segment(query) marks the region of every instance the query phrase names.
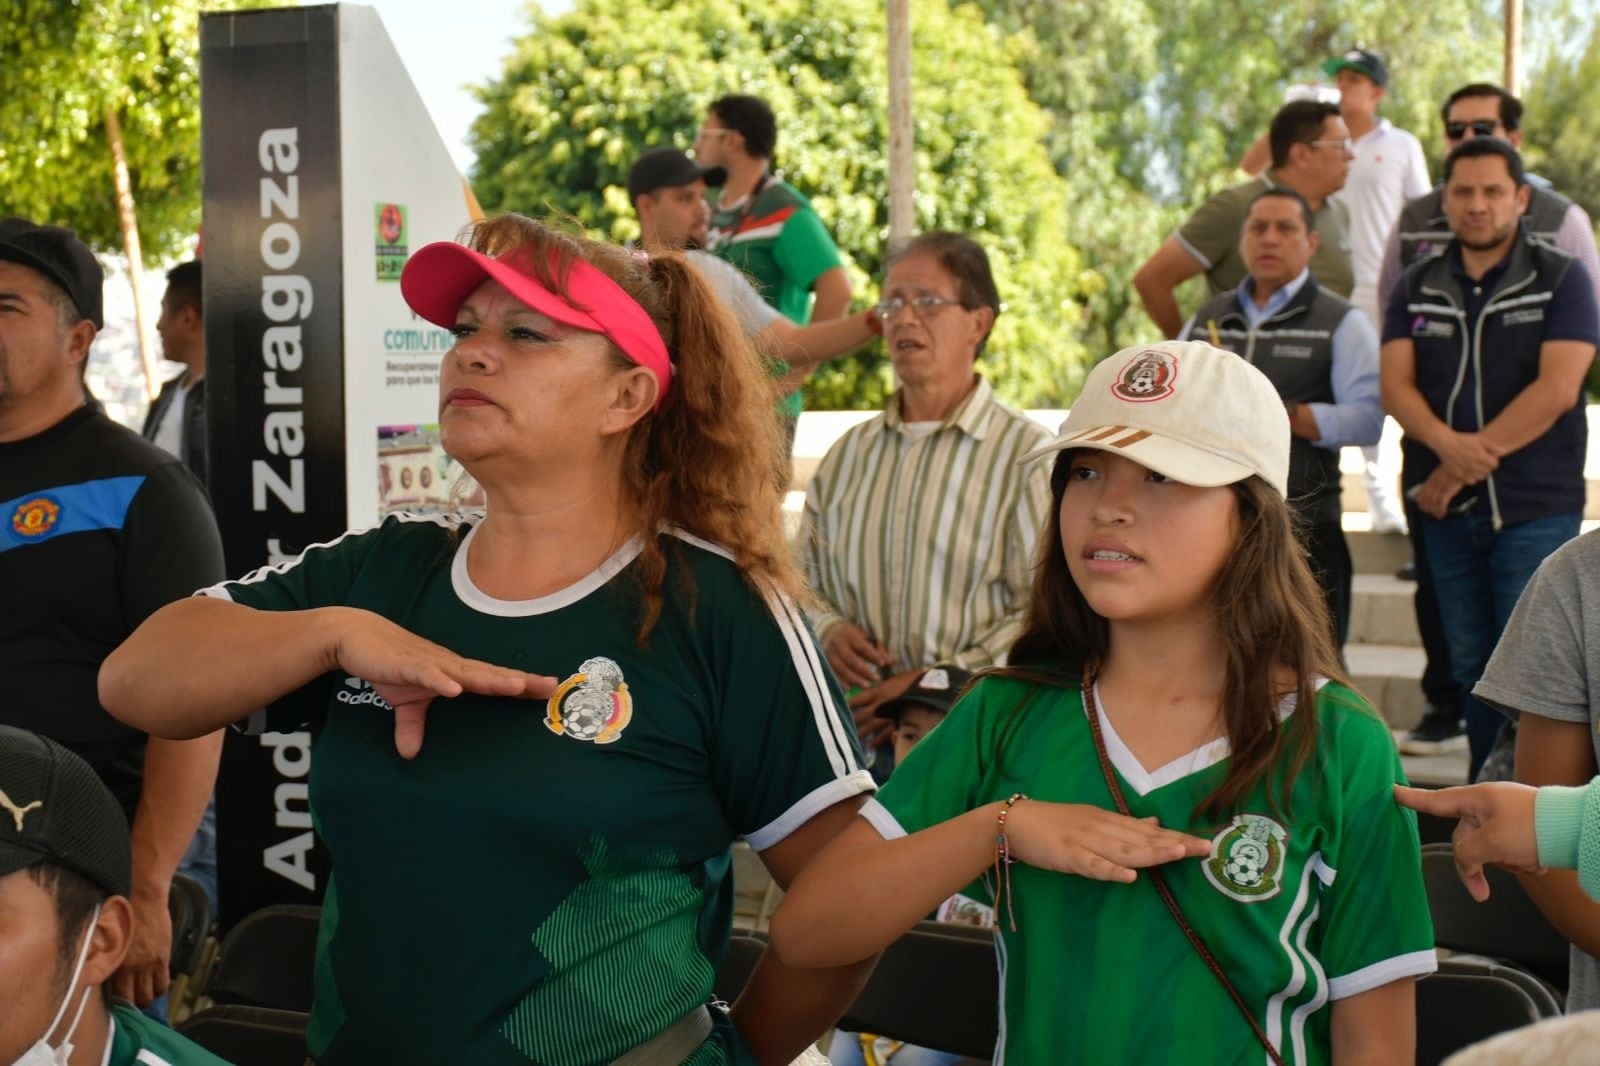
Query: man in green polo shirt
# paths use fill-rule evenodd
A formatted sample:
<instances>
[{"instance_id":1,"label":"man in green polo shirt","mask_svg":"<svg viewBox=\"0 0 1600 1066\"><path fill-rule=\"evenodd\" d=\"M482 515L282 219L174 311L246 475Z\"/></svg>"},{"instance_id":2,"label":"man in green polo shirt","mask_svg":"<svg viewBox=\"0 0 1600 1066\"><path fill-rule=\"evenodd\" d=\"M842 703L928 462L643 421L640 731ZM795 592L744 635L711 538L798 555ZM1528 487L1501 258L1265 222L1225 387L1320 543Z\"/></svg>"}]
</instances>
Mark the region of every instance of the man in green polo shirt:
<instances>
[{"instance_id":1,"label":"man in green polo shirt","mask_svg":"<svg viewBox=\"0 0 1600 1066\"><path fill-rule=\"evenodd\" d=\"M1344 186L1353 156L1351 138L1337 105L1323 101L1297 100L1284 105L1273 118L1269 132L1273 166L1256 179L1225 189L1209 199L1139 268L1133 280L1147 312L1166 338L1176 338L1185 322L1174 292L1179 284L1200 273L1206 275L1208 296L1239 287L1247 272L1238 250L1241 227L1251 201L1263 190L1284 185L1299 193L1312 207L1321 243L1309 266L1320 287L1348 300L1354 286L1347 208L1329 197Z\"/></svg>"},{"instance_id":2,"label":"man in green polo shirt","mask_svg":"<svg viewBox=\"0 0 1600 1066\"><path fill-rule=\"evenodd\" d=\"M777 136L775 115L765 102L753 96L727 95L713 102L696 138L693 151L698 162L706 168L722 168L726 179L711 202L711 212L706 247L750 276L767 302L796 324L842 318L848 311L852 291L838 249L804 195L769 171ZM791 425L802 409L798 390L784 399L780 408Z\"/></svg>"}]
</instances>

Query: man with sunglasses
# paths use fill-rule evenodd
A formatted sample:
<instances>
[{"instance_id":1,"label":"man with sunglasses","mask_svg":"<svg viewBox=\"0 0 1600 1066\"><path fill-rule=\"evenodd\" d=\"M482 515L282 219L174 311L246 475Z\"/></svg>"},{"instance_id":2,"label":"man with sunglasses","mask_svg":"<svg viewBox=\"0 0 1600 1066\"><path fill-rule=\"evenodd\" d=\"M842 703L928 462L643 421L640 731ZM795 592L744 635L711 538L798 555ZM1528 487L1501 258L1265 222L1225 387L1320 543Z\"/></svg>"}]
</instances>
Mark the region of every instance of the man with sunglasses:
<instances>
[{"instance_id":1,"label":"man with sunglasses","mask_svg":"<svg viewBox=\"0 0 1600 1066\"><path fill-rule=\"evenodd\" d=\"M1582 207L1553 190L1544 179L1528 174L1529 202L1522 221L1529 237L1575 257L1584 265L1600 299L1600 254L1597 250L1591 219ZM1455 90L1441 108L1448 152L1472 137L1498 137L1521 153L1523 103L1507 90L1489 83L1471 83ZM1418 259L1441 253L1452 237L1442 202L1443 184L1406 203L1389 235L1380 280L1380 295L1386 302L1402 272Z\"/></svg>"},{"instance_id":2,"label":"man with sunglasses","mask_svg":"<svg viewBox=\"0 0 1600 1066\"><path fill-rule=\"evenodd\" d=\"M1208 297L1237 288L1247 273L1238 251L1240 232L1249 205L1261 191L1283 185L1300 194L1312 207L1321 241L1310 267L1320 286L1347 299L1354 285L1347 209L1331 197L1345 185L1353 155L1350 133L1335 104L1317 100L1295 100L1284 105L1273 118L1269 131L1273 166L1259 177L1217 193L1201 206L1138 270L1133 281L1148 314L1168 340L1177 338L1184 322L1175 294L1177 286L1198 274L1205 273Z\"/></svg>"},{"instance_id":3,"label":"man with sunglasses","mask_svg":"<svg viewBox=\"0 0 1600 1066\"><path fill-rule=\"evenodd\" d=\"M1468 747L1462 720L1462 693L1455 681L1424 542L1412 536L1416 618L1426 656L1426 665L1421 683L1429 709L1417 726L1397 739L1401 752L1426 756ZM1585 210L1529 174L1527 207L1522 217L1522 230L1531 239L1566 253L1584 265L1600 302L1600 264L1591 221ZM1452 150L1474 138L1495 137L1520 150L1523 141L1521 100L1501 87L1486 83L1471 83L1452 92L1441 108L1448 148ZM1453 237L1443 205L1443 184L1406 204L1388 238L1380 280L1380 295L1386 306L1403 271L1418 260L1441 253ZM1414 528L1419 517L1414 500L1405 503L1407 524Z\"/></svg>"}]
</instances>

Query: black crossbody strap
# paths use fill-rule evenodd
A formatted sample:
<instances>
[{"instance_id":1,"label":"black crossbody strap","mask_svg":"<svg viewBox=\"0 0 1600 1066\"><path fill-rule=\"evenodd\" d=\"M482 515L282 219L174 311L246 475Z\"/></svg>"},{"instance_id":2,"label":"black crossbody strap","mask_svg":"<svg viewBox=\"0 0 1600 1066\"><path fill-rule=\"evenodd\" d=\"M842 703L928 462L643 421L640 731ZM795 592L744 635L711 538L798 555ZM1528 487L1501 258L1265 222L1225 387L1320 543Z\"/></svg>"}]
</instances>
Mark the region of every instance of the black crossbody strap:
<instances>
[{"instance_id":1,"label":"black crossbody strap","mask_svg":"<svg viewBox=\"0 0 1600 1066\"><path fill-rule=\"evenodd\" d=\"M1275 1066L1285 1066L1278 1050L1270 1041L1235 987L1202 939L1189 923L1171 892L1159 867L1149 867L1144 872L1155 888L1169 912L1186 937L1228 994ZM1132 816L1110 760L1099 721L1099 711L1094 694L1094 673L1086 667L1082 685L1083 704L1088 718L1102 774L1118 811L1125 816Z\"/></svg>"}]
</instances>

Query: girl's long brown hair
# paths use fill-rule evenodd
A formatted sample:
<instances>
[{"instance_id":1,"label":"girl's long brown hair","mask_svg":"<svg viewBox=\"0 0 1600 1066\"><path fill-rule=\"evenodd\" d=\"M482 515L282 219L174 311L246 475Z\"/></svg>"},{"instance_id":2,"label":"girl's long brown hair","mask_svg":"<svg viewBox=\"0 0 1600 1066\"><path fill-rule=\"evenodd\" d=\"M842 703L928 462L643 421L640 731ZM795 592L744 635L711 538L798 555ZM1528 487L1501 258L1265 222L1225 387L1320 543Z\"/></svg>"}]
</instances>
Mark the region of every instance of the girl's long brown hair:
<instances>
[{"instance_id":1,"label":"girl's long brown hair","mask_svg":"<svg viewBox=\"0 0 1600 1066\"><path fill-rule=\"evenodd\" d=\"M1223 717L1231 752L1226 778L1197 806L1196 819L1222 822L1268 773L1281 750L1291 755L1284 775L1268 782L1268 802L1286 812L1293 781L1313 753L1316 731L1315 678L1322 676L1348 685L1336 654L1327 607L1295 533L1294 517L1285 498L1261 479L1253 476L1231 486L1237 497L1239 536L1213 590L1216 618L1226 651ZM1060 511L1074 452L1058 455L1052 474L1053 499L1023 627L1000 674L1039 683L1076 687L1085 667L1098 668L1110 651L1108 621L1094 612L1071 576L1061 544ZM1274 681L1284 666L1294 673L1296 710L1285 722L1278 719L1277 708L1284 695Z\"/></svg>"},{"instance_id":2,"label":"girl's long brown hair","mask_svg":"<svg viewBox=\"0 0 1600 1066\"><path fill-rule=\"evenodd\" d=\"M623 466L624 490L638 508L645 537L637 568L647 598L639 634L644 638L659 617L667 559L654 532L669 523L729 550L745 576L796 596L801 588L783 533L781 501L788 479L770 374L732 315L682 255L644 255L571 233L520 215L508 214L471 225L465 242L475 250L496 257L519 251L518 266L576 306L582 306L568 296L564 278L579 258L605 273L650 315L666 343L674 373L663 404L630 430ZM634 364L614 348L619 368Z\"/></svg>"}]
</instances>

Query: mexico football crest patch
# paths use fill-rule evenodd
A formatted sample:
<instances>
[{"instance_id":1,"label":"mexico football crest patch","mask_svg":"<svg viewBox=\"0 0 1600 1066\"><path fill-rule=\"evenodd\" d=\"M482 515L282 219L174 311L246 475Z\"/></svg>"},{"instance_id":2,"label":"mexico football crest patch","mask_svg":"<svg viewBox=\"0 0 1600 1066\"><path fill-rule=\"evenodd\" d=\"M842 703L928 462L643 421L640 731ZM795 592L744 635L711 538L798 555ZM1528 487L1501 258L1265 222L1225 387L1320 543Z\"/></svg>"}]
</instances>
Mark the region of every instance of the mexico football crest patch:
<instances>
[{"instance_id":1,"label":"mexico football crest patch","mask_svg":"<svg viewBox=\"0 0 1600 1066\"><path fill-rule=\"evenodd\" d=\"M1257 902L1275 897L1281 889L1288 836L1287 831L1276 821L1258 814L1242 814L1237 816L1213 838L1211 856L1202 863L1206 878L1223 894L1241 902Z\"/></svg>"},{"instance_id":2,"label":"mexico football crest patch","mask_svg":"<svg viewBox=\"0 0 1600 1066\"><path fill-rule=\"evenodd\" d=\"M1125 365L1110 389L1115 396L1126 402L1141 403L1158 401L1173 395L1178 369L1177 360L1169 353L1154 349L1147 349L1140 352Z\"/></svg>"},{"instance_id":3,"label":"mexico football crest patch","mask_svg":"<svg viewBox=\"0 0 1600 1066\"><path fill-rule=\"evenodd\" d=\"M564 679L547 702L546 726L552 733L598 744L606 744L617 740L631 719L632 699L620 666L608 658L596 657L584 661L577 672Z\"/></svg>"}]
</instances>

